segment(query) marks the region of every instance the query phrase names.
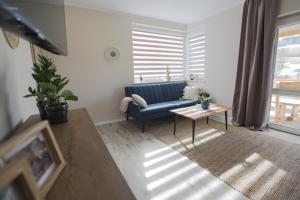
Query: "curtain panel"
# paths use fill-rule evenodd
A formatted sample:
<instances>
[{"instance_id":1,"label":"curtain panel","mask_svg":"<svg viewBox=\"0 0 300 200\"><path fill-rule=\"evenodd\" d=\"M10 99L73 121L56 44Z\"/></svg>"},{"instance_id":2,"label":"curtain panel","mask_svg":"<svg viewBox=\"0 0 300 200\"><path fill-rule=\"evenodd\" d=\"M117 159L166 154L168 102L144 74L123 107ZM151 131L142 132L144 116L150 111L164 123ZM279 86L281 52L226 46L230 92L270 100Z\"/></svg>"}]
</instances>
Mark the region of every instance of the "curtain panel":
<instances>
[{"instance_id":1,"label":"curtain panel","mask_svg":"<svg viewBox=\"0 0 300 200\"><path fill-rule=\"evenodd\" d=\"M277 30L276 24L279 11L279 0L246 0L244 4L240 45L238 65L233 105L233 122L234 122L240 125L256 129L262 129L266 127L268 123L271 95L275 59L274 58L276 46Z\"/></svg>"}]
</instances>

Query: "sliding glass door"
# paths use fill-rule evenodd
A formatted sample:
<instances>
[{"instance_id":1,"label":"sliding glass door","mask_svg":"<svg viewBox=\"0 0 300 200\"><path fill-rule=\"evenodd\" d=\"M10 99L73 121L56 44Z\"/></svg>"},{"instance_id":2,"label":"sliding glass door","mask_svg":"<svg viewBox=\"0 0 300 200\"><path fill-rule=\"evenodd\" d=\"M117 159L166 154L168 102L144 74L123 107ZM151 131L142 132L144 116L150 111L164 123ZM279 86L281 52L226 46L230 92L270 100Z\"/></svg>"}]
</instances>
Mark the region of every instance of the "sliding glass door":
<instances>
[{"instance_id":1,"label":"sliding glass door","mask_svg":"<svg viewBox=\"0 0 300 200\"><path fill-rule=\"evenodd\" d=\"M277 51L274 77L273 84L270 118L269 125L271 127L296 134L300 134L300 21L298 22L282 26L279 27L279 33L277 47Z\"/></svg>"}]
</instances>

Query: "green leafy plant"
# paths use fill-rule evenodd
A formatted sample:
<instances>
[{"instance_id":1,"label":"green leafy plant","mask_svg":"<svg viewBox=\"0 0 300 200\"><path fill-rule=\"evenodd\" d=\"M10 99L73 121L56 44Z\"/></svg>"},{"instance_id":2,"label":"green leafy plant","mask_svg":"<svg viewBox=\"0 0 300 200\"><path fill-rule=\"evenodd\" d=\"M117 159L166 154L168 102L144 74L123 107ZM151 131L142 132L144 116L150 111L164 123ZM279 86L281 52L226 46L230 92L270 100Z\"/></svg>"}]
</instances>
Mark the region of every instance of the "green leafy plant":
<instances>
[{"instance_id":1,"label":"green leafy plant","mask_svg":"<svg viewBox=\"0 0 300 200\"><path fill-rule=\"evenodd\" d=\"M69 82L67 78L57 74L56 66L53 60L43 55L38 55L38 63L35 63L32 69L33 73L32 76L36 83L36 88L28 87L29 94L24 96L25 98L30 97L34 97L38 103L49 104L59 103L63 100L65 101L70 100L77 101L78 97L74 95L71 90L67 90L61 91Z\"/></svg>"},{"instance_id":2,"label":"green leafy plant","mask_svg":"<svg viewBox=\"0 0 300 200\"><path fill-rule=\"evenodd\" d=\"M55 82L55 84L51 83L47 83L45 82L39 83L39 87L41 90L42 94L44 94L47 100L47 103L52 105L56 104L60 104L62 101L66 101L65 102L69 100L76 101L78 100L78 97L74 95L72 91L70 90L63 90L62 92L63 87L62 86L65 82L63 81L66 81L62 79L59 81Z\"/></svg>"},{"instance_id":3,"label":"green leafy plant","mask_svg":"<svg viewBox=\"0 0 300 200\"><path fill-rule=\"evenodd\" d=\"M202 103L206 103L210 102L211 98L210 96L206 96L202 95L198 97L198 100Z\"/></svg>"}]
</instances>

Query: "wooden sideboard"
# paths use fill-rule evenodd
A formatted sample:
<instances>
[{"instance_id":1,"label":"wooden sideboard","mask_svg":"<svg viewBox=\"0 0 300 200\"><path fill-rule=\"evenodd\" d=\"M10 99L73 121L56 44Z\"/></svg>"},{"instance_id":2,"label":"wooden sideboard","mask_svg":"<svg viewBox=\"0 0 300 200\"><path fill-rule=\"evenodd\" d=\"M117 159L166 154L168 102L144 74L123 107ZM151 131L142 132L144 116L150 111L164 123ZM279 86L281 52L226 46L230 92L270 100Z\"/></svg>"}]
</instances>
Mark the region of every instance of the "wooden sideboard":
<instances>
[{"instance_id":1,"label":"wooden sideboard","mask_svg":"<svg viewBox=\"0 0 300 200\"><path fill-rule=\"evenodd\" d=\"M56 125L51 125L52 129L66 161L66 166L50 190L46 197L47 200L119 200L130 200L135 198L127 183L113 160L97 130L85 109L70 110L69 116L69 120L67 123ZM33 115L26 120L22 126L22 129L27 128L40 120L38 115Z\"/></svg>"}]
</instances>

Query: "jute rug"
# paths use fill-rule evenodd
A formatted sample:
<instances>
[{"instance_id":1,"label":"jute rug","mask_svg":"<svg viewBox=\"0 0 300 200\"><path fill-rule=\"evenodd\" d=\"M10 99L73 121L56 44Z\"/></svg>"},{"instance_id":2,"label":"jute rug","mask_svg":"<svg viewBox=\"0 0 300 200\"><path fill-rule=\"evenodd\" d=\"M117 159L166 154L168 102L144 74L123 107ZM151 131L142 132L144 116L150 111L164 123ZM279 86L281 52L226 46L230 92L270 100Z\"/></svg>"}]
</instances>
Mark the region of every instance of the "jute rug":
<instances>
[{"instance_id":1,"label":"jute rug","mask_svg":"<svg viewBox=\"0 0 300 200\"><path fill-rule=\"evenodd\" d=\"M171 120L162 120L151 122L146 127L146 131L159 139L173 148L179 151L190 159L196 162L202 167L208 170L233 188L252 199L257 200L261 199L266 200L276 199L281 200L293 199L300 200L300 145L292 143L267 135L262 132L254 132L241 127L229 126L229 130L225 131L224 124L211 120L207 126L204 121L197 121L195 144L191 143L192 130L191 129L191 121L180 119L177 124L177 130L175 138L173 135L173 125Z\"/></svg>"}]
</instances>

